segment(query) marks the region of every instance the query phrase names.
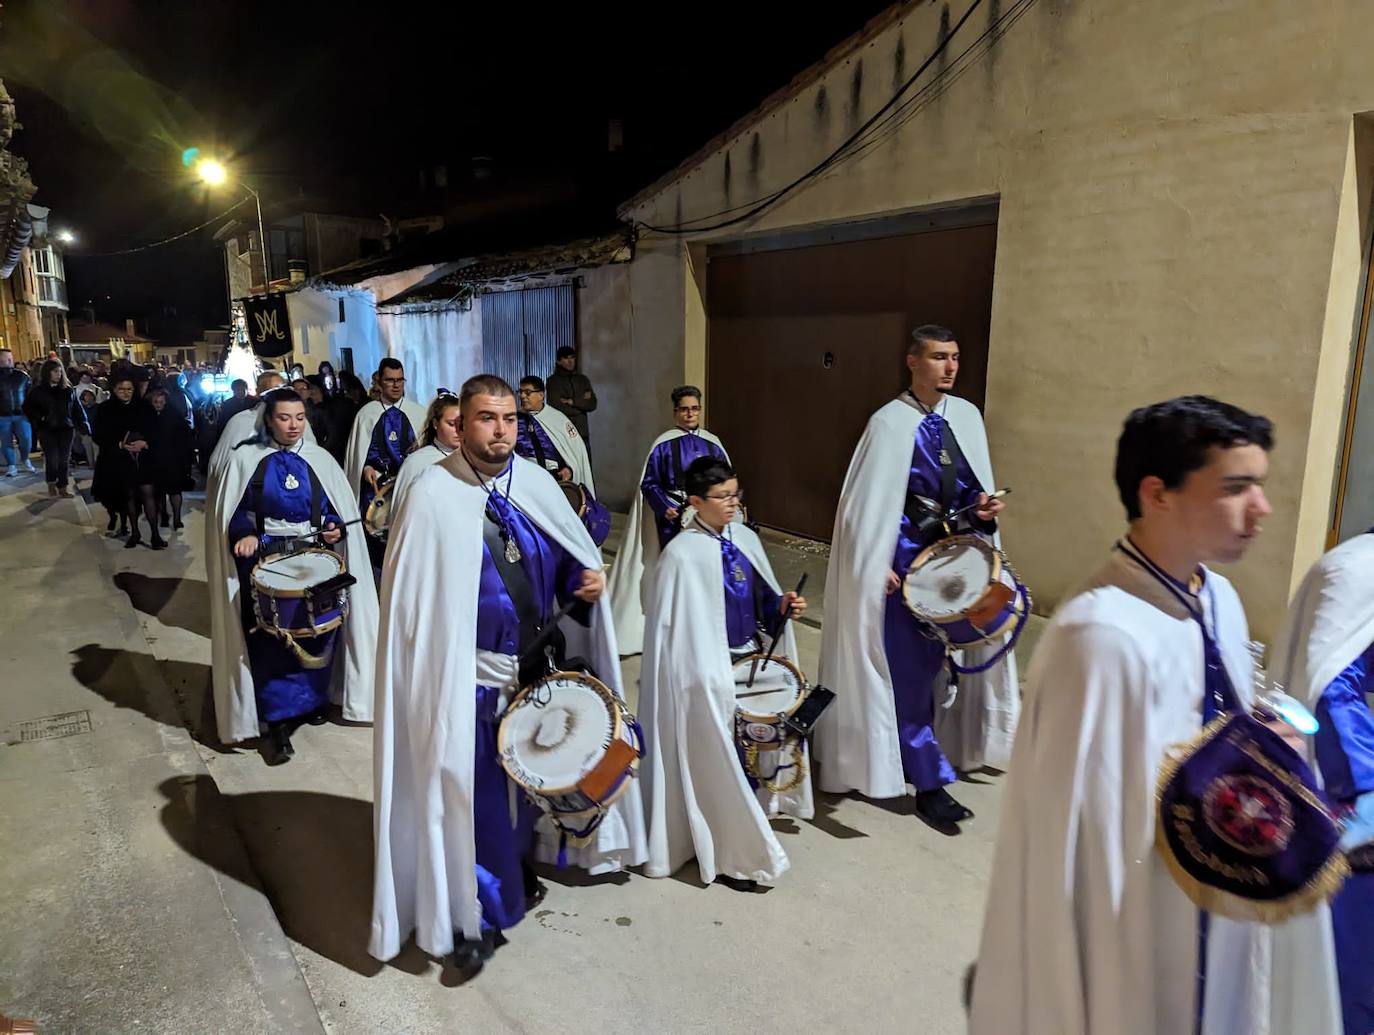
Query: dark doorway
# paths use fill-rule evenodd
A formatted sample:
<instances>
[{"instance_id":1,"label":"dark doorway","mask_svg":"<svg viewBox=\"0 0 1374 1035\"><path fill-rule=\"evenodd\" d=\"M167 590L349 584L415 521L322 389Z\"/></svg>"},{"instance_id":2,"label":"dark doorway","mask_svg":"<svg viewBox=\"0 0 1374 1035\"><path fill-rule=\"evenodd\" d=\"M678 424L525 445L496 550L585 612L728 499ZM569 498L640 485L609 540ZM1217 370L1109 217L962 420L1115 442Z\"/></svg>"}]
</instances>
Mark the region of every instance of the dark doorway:
<instances>
[{"instance_id":1,"label":"dark doorway","mask_svg":"<svg viewBox=\"0 0 1374 1035\"><path fill-rule=\"evenodd\" d=\"M745 485L751 517L762 524L818 539L830 539L835 506L852 452L871 413L900 392L905 382L904 356L911 328L923 323L947 324L959 338L962 362L956 393L982 407L986 383L996 231L996 209L983 208L972 223L804 246L709 254L707 275L709 427L722 438Z\"/></svg>"}]
</instances>

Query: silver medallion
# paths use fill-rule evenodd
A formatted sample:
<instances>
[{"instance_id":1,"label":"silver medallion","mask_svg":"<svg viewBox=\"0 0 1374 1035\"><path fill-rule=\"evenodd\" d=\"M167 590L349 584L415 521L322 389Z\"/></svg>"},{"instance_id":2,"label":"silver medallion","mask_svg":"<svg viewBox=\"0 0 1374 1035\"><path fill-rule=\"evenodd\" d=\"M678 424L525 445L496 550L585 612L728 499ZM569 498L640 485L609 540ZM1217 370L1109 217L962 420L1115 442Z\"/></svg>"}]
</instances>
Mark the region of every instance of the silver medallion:
<instances>
[{"instance_id":1,"label":"silver medallion","mask_svg":"<svg viewBox=\"0 0 1374 1035\"><path fill-rule=\"evenodd\" d=\"M517 563L521 558L521 554L517 544L513 536L506 540L505 557L508 563Z\"/></svg>"},{"instance_id":2,"label":"silver medallion","mask_svg":"<svg viewBox=\"0 0 1374 1035\"><path fill-rule=\"evenodd\" d=\"M942 448L940 451L938 459L940 464L943 466L949 466L953 463L951 457L948 451Z\"/></svg>"},{"instance_id":3,"label":"silver medallion","mask_svg":"<svg viewBox=\"0 0 1374 1035\"><path fill-rule=\"evenodd\" d=\"M732 573L735 581L741 583L745 582L745 574L741 566L735 565Z\"/></svg>"},{"instance_id":4,"label":"silver medallion","mask_svg":"<svg viewBox=\"0 0 1374 1035\"><path fill-rule=\"evenodd\" d=\"M397 432L393 430L388 435L388 441L394 442L398 439Z\"/></svg>"},{"instance_id":5,"label":"silver medallion","mask_svg":"<svg viewBox=\"0 0 1374 1035\"><path fill-rule=\"evenodd\" d=\"M288 473L284 481L284 487L288 490L293 490L299 487L299 482L292 473Z\"/></svg>"}]
</instances>

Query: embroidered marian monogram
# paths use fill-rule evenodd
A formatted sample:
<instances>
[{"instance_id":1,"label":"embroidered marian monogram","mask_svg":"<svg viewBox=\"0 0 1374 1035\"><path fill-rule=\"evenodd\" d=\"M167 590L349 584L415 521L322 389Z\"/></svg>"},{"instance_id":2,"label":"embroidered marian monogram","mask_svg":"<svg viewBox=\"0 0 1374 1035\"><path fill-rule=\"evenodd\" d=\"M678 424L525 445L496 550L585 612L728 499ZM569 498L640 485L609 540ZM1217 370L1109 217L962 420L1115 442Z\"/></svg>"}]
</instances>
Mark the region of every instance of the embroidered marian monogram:
<instances>
[{"instance_id":1,"label":"embroidered marian monogram","mask_svg":"<svg viewBox=\"0 0 1374 1035\"><path fill-rule=\"evenodd\" d=\"M282 330L277 327L277 311L254 312L253 315L258 326L258 332L256 338L259 342L266 342L269 336L277 340L284 340L286 336Z\"/></svg>"}]
</instances>

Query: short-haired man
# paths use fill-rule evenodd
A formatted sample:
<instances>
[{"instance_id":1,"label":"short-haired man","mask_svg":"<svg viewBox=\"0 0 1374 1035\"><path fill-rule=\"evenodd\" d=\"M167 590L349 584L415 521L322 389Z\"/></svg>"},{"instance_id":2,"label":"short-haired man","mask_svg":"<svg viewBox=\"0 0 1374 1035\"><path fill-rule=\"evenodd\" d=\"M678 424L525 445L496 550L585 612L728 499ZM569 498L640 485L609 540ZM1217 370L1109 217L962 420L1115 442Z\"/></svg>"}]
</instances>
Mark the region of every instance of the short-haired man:
<instances>
[{"instance_id":1,"label":"short-haired man","mask_svg":"<svg viewBox=\"0 0 1374 1035\"><path fill-rule=\"evenodd\" d=\"M611 570L609 589L620 649L629 655L641 652L644 629L644 603L659 554L679 530L686 501L683 478L688 466L699 457L710 456L729 462L729 457L719 439L701 427L702 391L694 385L682 385L671 392L675 425L655 440L645 461L639 491L632 503L625 536Z\"/></svg>"},{"instance_id":2,"label":"short-haired man","mask_svg":"<svg viewBox=\"0 0 1374 1035\"><path fill-rule=\"evenodd\" d=\"M585 445L572 421L561 412L547 405L545 382L534 374L521 379L519 387L520 431L515 450L519 455L534 462L553 476L556 480L581 487L585 496L585 508L581 516L596 545L601 546L609 535L611 524L609 511L595 497L595 486L589 457Z\"/></svg>"},{"instance_id":3,"label":"short-haired man","mask_svg":"<svg viewBox=\"0 0 1374 1035\"><path fill-rule=\"evenodd\" d=\"M550 405L564 413L573 424L590 452L589 429L587 415L597 408L597 399L590 380L582 373L576 372L577 358L576 350L571 346L564 345L557 349L555 369L548 375L547 388Z\"/></svg>"},{"instance_id":4,"label":"short-haired man","mask_svg":"<svg viewBox=\"0 0 1374 1035\"><path fill-rule=\"evenodd\" d=\"M873 798L898 797L915 788L917 815L948 834L973 814L944 789L957 775L937 736L936 693L948 677L944 641L907 608L900 586L913 561L930 545L952 533L975 532L994 539L1001 500L987 498L995 487L982 415L972 403L952 395L961 356L953 332L934 324L916 328L905 361L911 378L908 390L872 415L851 462L837 509L826 586L827 621L823 630L818 679L825 685L845 689L817 726L815 743L822 789L839 793L854 790ZM986 673L961 678L956 703L964 726L953 739L959 748L955 762L967 769L1006 762L1015 725L1018 691L1013 658L1009 655ZM978 648L963 652L967 668L983 663Z\"/></svg>"},{"instance_id":5,"label":"short-haired man","mask_svg":"<svg viewBox=\"0 0 1374 1035\"><path fill-rule=\"evenodd\" d=\"M1232 585L1207 565L1240 561L1271 511L1264 490L1273 431L1269 420L1207 397L1188 396L1138 409L1125 421L1114 471L1130 528L1083 589L1060 605L1036 649L1003 802L972 1002L971 1035L1064 1035L1068 1033L1246 1035L1262 1031L1333 1035L1340 1029L1326 905L1274 927L1201 912L1173 878L1156 842L1156 787L1167 756L1192 741L1214 716L1252 708L1254 687L1245 613Z\"/></svg>"},{"instance_id":6,"label":"short-haired man","mask_svg":"<svg viewBox=\"0 0 1374 1035\"><path fill-rule=\"evenodd\" d=\"M28 473L37 473L29 457L32 447L32 434L28 420L24 414L24 403L31 384L30 376L24 370L15 367L12 351L7 348L0 348L0 448L6 468L6 477L16 477L20 462ZM17 458L13 444L16 440L19 447Z\"/></svg>"},{"instance_id":7,"label":"short-haired man","mask_svg":"<svg viewBox=\"0 0 1374 1035\"><path fill-rule=\"evenodd\" d=\"M360 513L366 515L370 504L382 488L396 477L406 456L414 446L425 421L425 408L406 397L406 379L403 363L388 356L382 360L376 373L380 396L363 406L357 414L346 447L345 473L359 494ZM374 567L380 570L386 539L369 535L368 541Z\"/></svg>"},{"instance_id":8,"label":"short-haired man","mask_svg":"<svg viewBox=\"0 0 1374 1035\"><path fill-rule=\"evenodd\" d=\"M516 691L544 675L547 659L536 642L562 603L577 602L549 639L556 663L564 663L563 647L583 657L613 691L619 693L620 673L599 552L552 479L513 452L518 430L515 394L500 377L479 374L460 390L461 446L410 482L395 515L385 566L375 722L376 862L370 952L380 960L392 959L413 930L420 948L438 957L453 951L458 968L473 974L499 945L499 933L517 923L543 892L526 863L535 835L533 810L511 784L500 762L497 735L501 711ZM642 802L634 780L583 849L569 849L570 859L597 871L639 864L645 859ZM559 732L549 726L547 747L557 747Z\"/></svg>"}]
</instances>

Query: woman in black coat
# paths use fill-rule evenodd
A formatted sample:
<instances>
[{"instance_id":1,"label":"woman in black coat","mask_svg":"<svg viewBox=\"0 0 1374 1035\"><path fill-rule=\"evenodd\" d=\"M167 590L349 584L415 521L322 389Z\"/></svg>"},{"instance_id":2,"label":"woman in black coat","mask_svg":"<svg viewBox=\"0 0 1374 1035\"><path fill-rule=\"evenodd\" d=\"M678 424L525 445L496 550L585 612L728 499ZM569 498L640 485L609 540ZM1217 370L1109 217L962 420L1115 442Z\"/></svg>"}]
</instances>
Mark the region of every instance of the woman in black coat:
<instances>
[{"instance_id":1,"label":"woman in black coat","mask_svg":"<svg viewBox=\"0 0 1374 1035\"><path fill-rule=\"evenodd\" d=\"M73 438L78 429L86 430L84 413L74 400L72 387L66 381L62 363L49 359L41 368L39 382L26 396L23 409L41 444L45 461L45 475L49 496L72 497L68 487L70 461Z\"/></svg>"},{"instance_id":2,"label":"woman in black coat","mask_svg":"<svg viewBox=\"0 0 1374 1035\"><path fill-rule=\"evenodd\" d=\"M171 503L171 525L173 529L182 529L183 492L194 487L191 471L194 460L194 439L186 415L170 400L168 387L160 386L150 390L148 398L154 414L151 456L143 460L151 469L157 512L164 517L161 523L165 526L167 502Z\"/></svg>"},{"instance_id":3,"label":"woman in black coat","mask_svg":"<svg viewBox=\"0 0 1374 1035\"><path fill-rule=\"evenodd\" d=\"M97 409L95 436L99 452L92 493L111 514L107 530L113 533L117 515L120 520L120 535L125 534L126 522L131 522L131 532L125 548L133 548L142 541L137 519L140 511L148 518L151 530L151 547L159 550L166 546L157 529L152 466L143 455L151 449L155 439L155 414L146 403L134 398L134 382L128 374L112 379L112 396Z\"/></svg>"}]
</instances>

